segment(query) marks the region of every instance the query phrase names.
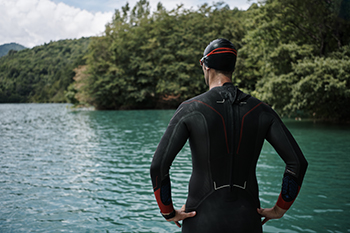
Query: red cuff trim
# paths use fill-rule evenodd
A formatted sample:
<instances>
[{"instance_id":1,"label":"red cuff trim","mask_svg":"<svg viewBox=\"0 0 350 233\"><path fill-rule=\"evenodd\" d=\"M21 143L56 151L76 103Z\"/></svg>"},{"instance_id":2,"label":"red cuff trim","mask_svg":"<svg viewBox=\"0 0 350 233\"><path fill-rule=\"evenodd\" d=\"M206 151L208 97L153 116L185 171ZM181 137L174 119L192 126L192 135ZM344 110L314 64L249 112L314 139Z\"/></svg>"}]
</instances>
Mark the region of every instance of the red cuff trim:
<instances>
[{"instance_id":1,"label":"red cuff trim","mask_svg":"<svg viewBox=\"0 0 350 233\"><path fill-rule=\"evenodd\" d=\"M174 210L173 204L172 203L168 205L164 205L161 200L160 195L160 189L157 189L154 193L154 194L156 198L156 200L160 209L161 213L167 214L173 212Z\"/></svg>"},{"instance_id":2,"label":"red cuff trim","mask_svg":"<svg viewBox=\"0 0 350 233\"><path fill-rule=\"evenodd\" d=\"M276 204L277 206L285 210L288 210L292 204L293 204L294 200L289 202L284 201L281 194L280 194Z\"/></svg>"},{"instance_id":3,"label":"red cuff trim","mask_svg":"<svg viewBox=\"0 0 350 233\"><path fill-rule=\"evenodd\" d=\"M277 206L285 210L288 210L291 206L294 203L295 199L289 202L286 202L284 199L283 201L282 194L280 193L279 197L276 204ZM298 188L298 194L300 190L300 185Z\"/></svg>"}]
</instances>

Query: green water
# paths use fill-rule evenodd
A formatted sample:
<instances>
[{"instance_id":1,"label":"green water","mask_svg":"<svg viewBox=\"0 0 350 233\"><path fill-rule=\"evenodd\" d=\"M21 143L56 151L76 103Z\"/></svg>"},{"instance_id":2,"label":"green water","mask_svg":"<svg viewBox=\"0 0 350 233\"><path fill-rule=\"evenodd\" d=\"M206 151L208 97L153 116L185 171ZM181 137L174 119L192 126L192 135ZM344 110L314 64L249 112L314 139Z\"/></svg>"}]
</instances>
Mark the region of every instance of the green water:
<instances>
[{"instance_id":1,"label":"green water","mask_svg":"<svg viewBox=\"0 0 350 233\"><path fill-rule=\"evenodd\" d=\"M106 111L72 110L66 104L1 104L0 109L0 232L180 232L175 225L167 222L161 217L153 195L149 174L149 168L153 153L174 111L170 110L148 111ZM300 194L292 207L282 219L269 221L264 227L264 232L350 232L349 213L350 203L350 167L350 126L344 126L286 120L285 123L297 140L309 163L309 167ZM270 145L265 143L258 165L257 171L262 207L273 207L279 193L284 164ZM187 181L191 172L190 152L188 146L183 149L174 162L171 173L175 206L179 208L185 201L187 189Z\"/></svg>"}]
</instances>

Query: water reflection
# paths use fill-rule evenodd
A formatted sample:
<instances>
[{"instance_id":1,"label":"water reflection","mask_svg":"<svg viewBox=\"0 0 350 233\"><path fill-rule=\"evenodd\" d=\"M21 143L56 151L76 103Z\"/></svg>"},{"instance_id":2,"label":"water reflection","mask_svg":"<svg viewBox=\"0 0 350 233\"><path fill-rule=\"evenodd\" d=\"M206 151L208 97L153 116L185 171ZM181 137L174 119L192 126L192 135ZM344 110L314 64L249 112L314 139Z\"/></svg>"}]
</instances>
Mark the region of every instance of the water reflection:
<instances>
[{"instance_id":1,"label":"water reflection","mask_svg":"<svg viewBox=\"0 0 350 233\"><path fill-rule=\"evenodd\" d=\"M346 220L350 215L346 208L350 205L350 199L346 193L349 193L350 187L347 181L350 176L350 172L347 168L350 164L348 153L350 149L350 127L323 123L314 123L310 121L306 121L298 122L290 120L285 120L286 124L299 144L309 163L303 186L297 200L292 207L287 213L285 217L277 222L272 222L264 228L265 232L276 232L273 227L281 227L285 226L291 229L277 232L344 232L350 230L350 225ZM280 187L275 184L280 184L282 171L284 165L272 147L266 142L259 161L258 171L262 203L273 205L275 200L276 195L279 191Z\"/></svg>"}]
</instances>

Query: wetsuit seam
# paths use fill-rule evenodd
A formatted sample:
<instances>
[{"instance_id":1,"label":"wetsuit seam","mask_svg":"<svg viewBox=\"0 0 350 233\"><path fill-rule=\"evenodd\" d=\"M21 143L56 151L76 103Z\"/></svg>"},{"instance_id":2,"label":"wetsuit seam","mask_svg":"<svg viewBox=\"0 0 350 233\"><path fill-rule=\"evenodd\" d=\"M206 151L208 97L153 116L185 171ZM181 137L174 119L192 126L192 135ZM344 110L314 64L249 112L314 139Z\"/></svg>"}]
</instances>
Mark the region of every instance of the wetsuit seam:
<instances>
[{"instance_id":1,"label":"wetsuit seam","mask_svg":"<svg viewBox=\"0 0 350 233\"><path fill-rule=\"evenodd\" d=\"M174 125L174 129L171 134L169 138L169 142L171 142L173 138L177 131L177 129L183 121L183 119L186 115L182 117L181 117L178 122ZM162 155L160 166L160 172L161 170L160 176L163 178L169 175L170 168L166 174L162 174L162 173L164 166L164 162L167 156L163 156ZM164 153L165 155L168 154L169 148L171 144L172 143L168 143L164 151ZM187 126L185 125L187 129L188 130ZM183 109L178 110L180 111ZM170 123L169 126L171 123L170 121Z\"/></svg>"},{"instance_id":2,"label":"wetsuit seam","mask_svg":"<svg viewBox=\"0 0 350 233\"><path fill-rule=\"evenodd\" d=\"M204 202L207 198L215 192L215 190L212 190L200 200L197 205L194 206L187 210L187 212L194 211Z\"/></svg>"},{"instance_id":3,"label":"wetsuit seam","mask_svg":"<svg viewBox=\"0 0 350 233\"><path fill-rule=\"evenodd\" d=\"M214 183L213 182L212 171L210 165L210 138L208 128L207 121L204 114L201 112L197 110L195 111L194 111L181 118L181 120L185 120L185 118L188 118L198 114L199 115L203 118L205 124L206 134L206 138L208 142L207 145L207 152L209 153L207 157L207 163L209 171L208 174L210 180L209 181L210 184ZM213 189L199 201L198 204L190 208L194 210L198 208L198 207L203 201L207 199L207 197L211 195L215 190L213 190ZM210 187L212 187L211 185Z\"/></svg>"},{"instance_id":4,"label":"wetsuit seam","mask_svg":"<svg viewBox=\"0 0 350 233\"><path fill-rule=\"evenodd\" d=\"M242 118L240 126L240 129L239 140L237 148L236 154L239 154L239 151L240 147L243 134L244 122L246 116L248 115L262 104L264 103L262 102L259 103L252 108L247 112L245 114Z\"/></svg>"},{"instance_id":5,"label":"wetsuit seam","mask_svg":"<svg viewBox=\"0 0 350 233\"><path fill-rule=\"evenodd\" d=\"M200 100L194 99L190 101L185 103L186 104L190 104L194 102L196 102L202 104L207 107L208 107L212 110L217 114L219 115L222 121L223 126L224 130L224 132L226 144L227 153L229 154L230 150L229 149L228 137L227 135L225 119L219 111L214 108L214 107L209 104L202 101Z\"/></svg>"}]
</instances>

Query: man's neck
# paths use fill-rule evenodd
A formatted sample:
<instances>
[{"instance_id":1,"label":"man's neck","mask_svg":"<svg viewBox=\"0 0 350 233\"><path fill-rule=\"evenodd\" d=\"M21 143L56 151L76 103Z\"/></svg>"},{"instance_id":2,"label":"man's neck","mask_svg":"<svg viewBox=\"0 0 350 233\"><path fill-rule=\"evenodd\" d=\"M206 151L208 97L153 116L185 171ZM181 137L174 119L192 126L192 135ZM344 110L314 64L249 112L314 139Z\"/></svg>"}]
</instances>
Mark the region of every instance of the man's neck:
<instances>
[{"instance_id":1,"label":"man's neck","mask_svg":"<svg viewBox=\"0 0 350 233\"><path fill-rule=\"evenodd\" d=\"M210 81L209 85L209 89L211 89L215 87L221 86L226 83L231 82L232 82L230 78L226 76L221 74L222 75L217 75L213 78Z\"/></svg>"}]
</instances>

